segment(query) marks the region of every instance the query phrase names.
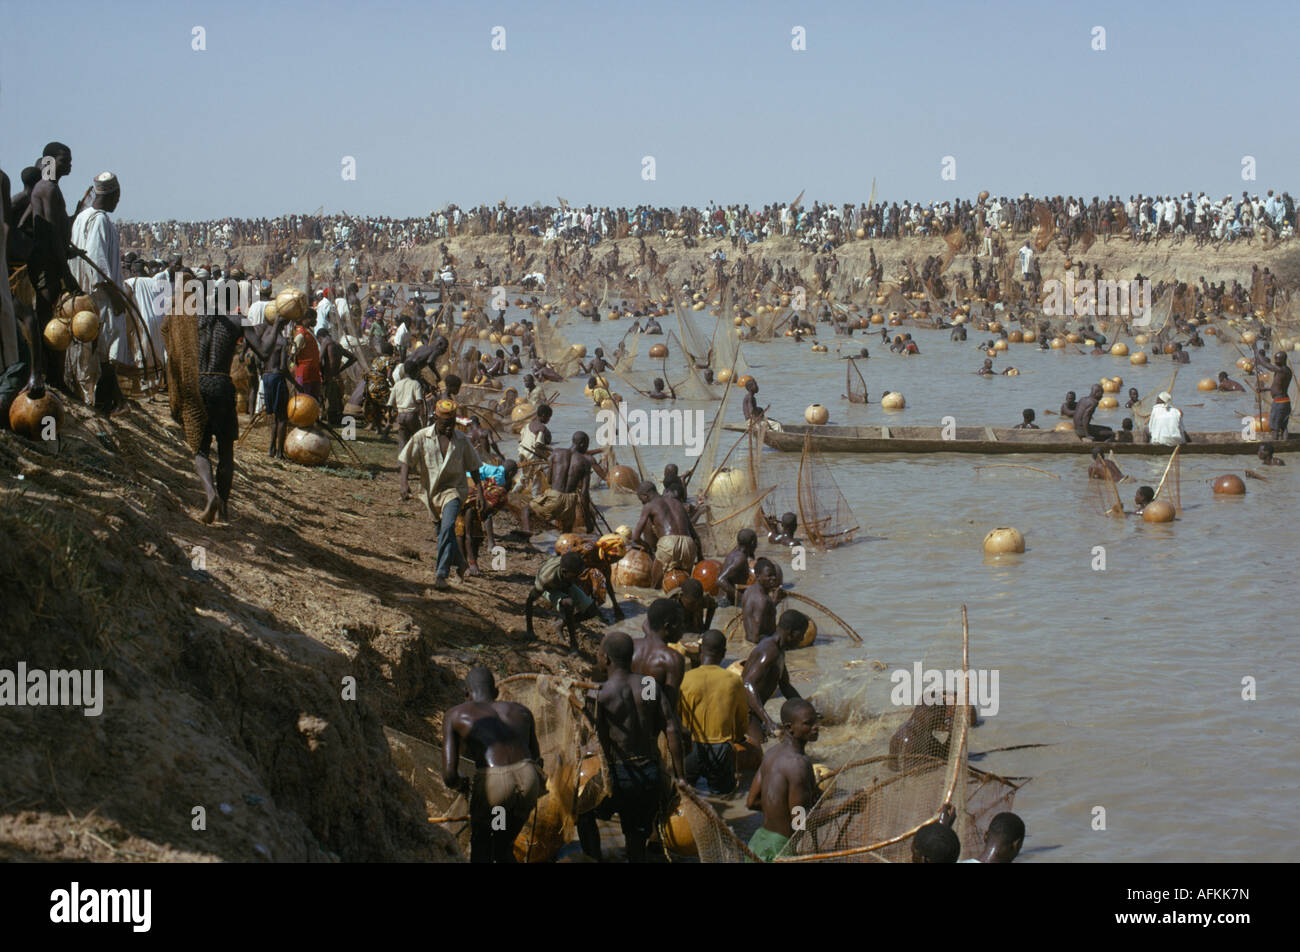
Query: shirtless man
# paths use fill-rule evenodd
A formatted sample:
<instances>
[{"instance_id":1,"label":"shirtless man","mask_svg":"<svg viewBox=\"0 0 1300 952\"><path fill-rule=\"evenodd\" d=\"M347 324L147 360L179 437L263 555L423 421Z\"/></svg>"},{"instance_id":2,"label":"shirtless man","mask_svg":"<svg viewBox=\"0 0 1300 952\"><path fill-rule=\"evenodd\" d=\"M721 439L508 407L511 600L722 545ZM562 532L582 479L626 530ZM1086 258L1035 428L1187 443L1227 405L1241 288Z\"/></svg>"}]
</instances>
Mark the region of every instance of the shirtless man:
<instances>
[{"instance_id":1,"label":"shirtless man","mask_svg":"<svg viewBox=\"0 0 1300 952\"><path fill-rule=\"evenodd\" d=\"M744 663L742 677L746 690L750 711L747 739L760 748L765 737L775 735L777 726L766 712L765 704L778 688L786 699L796 699L801 696L791 685L784 653L800 644L806 632L809 621L806 615L796 610L788 610L783 612L772 633L760 641L753 649Z\"/></svg>"},{"instance_id":2,"label":"shirtless man","mask_svg":"<svg viewBox=\"0 0 1300 952\"><path fill-rule=\"evenodd\" d=\"M912 851L911 862L916 863L956 863L961 853L961 842L951 827L955 819L955 811L950 804L945 804L942 819L923 825L912 839Z\"/></svg>"},{"instance_id":3,"label":"shirtless man","mask_svg":"<svg viewBox=\"0 0 1300 952\"><path fill-rule=\"evenodd\" d=\"M716 599L705 593L702 585L697 579L692 578L686 580L668 596L681 606L684 615L683 626L683 633L699 634L709 629L718 606Z\"/></svg>"},{"instance_id":4,"label":"shirtless man","mask_svg":"<svg viewBox=\"0 0 1300 952\"><path fill-rule=\"evenodd\" d=\"M334 339L327 327L317 336L320 347L320 366L323 383L326 417L328 422L334 426L341 426L344 410L343 393L341 384L342 376L357 360L356 355Z\"/></svg>"},{"instance_id":5,"label":"shirtless man","mask_svg":"<svg viewBox=\"0 0 1300 952\"><path fill-rule=\"evenodd\" d=\"M1125 477L1114 462L1106 457L1104 448L1097 447L1092 452L1092 459L1088 471L1089 478L1103 480L1107 478L1107 472L1109 472L1110 478L1116 482L1122 481Z\"/></svg>"},{"instance_id":6,"label":"shirtless man","mask_svg":"<svg viewBox=\"0 0 1300 952\"><path fill-rule=\"evenodd\" d=\"M598 662L607 670L607 679L598 689L595 699L595 718L597 735L608 766L611 789L609 797L593 811L580 816L576 822L584 853L598 860L601 856L596 819L610 819L617 812L627 846L629 862L637 863L645 861L645 846L660 813L662 778L658 754L658 735L667 734L676 717L667 707L667 695L650 676L633 677L631 670L634 652L632 638L624 632L607 633L598 651ZM675 733L668 736L670 747L678 745L674 757L679 763L680 749Z\"/></svg>"},{"instance_id":7,"label":"shirtless man","mask_svg":"<svg viewBox=\"0 0 1300 952\"><path fill-rule=\"evenodd\" d=\"M1239 383L1230 379L1226 371L1220 371L1218 375L1218 390L1221 392L1244 392L1245 388Z\"/></svg>"},{"instance_id":8,"label":"shirtless man","mask_svg":"<svg viewBox=\"0 0 1300 952\"><path fill-rule=\"evenodd\" d=\"M263 389L266 414L271 424L268 457L283 460L285 443L288 433L289 377L291 365L289 341L284 332L290 321L277 319L276 323L262 329L269 355L263 361Z\"/></svg>"},{"instance_id":9,"label":"shirtless man","mask_svg":"<svg viewBox=\"0 0 1300 952\"><path fill-rule=\"evenodd\" d=\"M589 437L584 431L578 431L573 435L571 447L552 450L550 457L550 487L539 497L530 501L529 505L532 515L544 523L557 522L562 532L571 532L579 514L583 515L587 532L595 532L595 518L589 490L590 478L593 471L602 479L606 478L605 471L593 456L588 453Z\"/></svg>"},{"instance_id":10,"label":"shirtless man","mask_svg":"<svg viewBox=\"0 0 1300 952\"><path fill-rule=\"evenodd\" d=\"M1125 405L1125 408L1132 408L1140 403L1139 391L1134 387L1130 387L1128 391L1128 400Z\"/></svg>"},{"instance_id":11,"label":"shirtless man","mask_svg":"<svg viewBox=\"0 0 1300 952\"><path fill-rule=\"evenodd\" d=\"M1273 374L1269 389L1272 400L1269 418L1270 431L1277 439L1284 440L1288 439L1288 428L1291 406L1289 391L1293 376L1293 370L1288 366L1286 353L1281 351L1275 352L1271 363L1259 354L1257 344L1252 344L1255 367L1264 369Z\"/></svg>"},{"instance_id":12,"label":"shirtless man","mask_svg":"<svg viewBox=\"0 0 1300 952\"><path fill-rule=\"evenodd\" d=\"M762 809L763 823L750 840L749 847L762 861L771 862L781 851L794 833L793 821L799 809L805 816L815 803L819 793L811 759L806 753L806 745L818 739L817 713L810 702L797 697L786 701L781 710L781 719L785 732L782 741L766 753L751 786L746 805L751 810Z\"/></svg>"},{"instance_id":13,"label":"shirtless man","mask_svg":"<svg viewBox=\"0 0 1300 952\"><path fill-rule=\"evenodd\" d=\"M754 564L755 583L746 589L740 601L745 639L754 644L773 633L776 627L776 604L782 597L783 574L779 565L765 558L759 558Z\"/></svg>"},{"instance_id":14,"label":"shirtless man","mask_svg":"<svg viewBox=\"0 0 1300 952\"><path fill-rule=\"evenodd\" d=\"M478 415L470 415L466 434L483 461L503 460L504 456L490 431L483 426Z\"/></svg>"},{"instance_id":15,"label":"shirtless man","mask_svg":"<svg viewBox=\"0 0 1300 952\"><path fill-rule=\"evenodd\" d=\"M585 365L580 362L579 367L581 372L590 375L598 375L611 368L611 366L605 358L604 352L601 347L597 347L594 352L594 355L591 361Z\"/></svg>"},{"instance_id":16,"label":"shirtless man","mask_svg":"<svg viewBox=\"0 0 1300 952\"><path fill-rule=\"evenodd\" d=\"M441 383L441 378L437 369L437 363L440 357L447 353L450 346L447 338L439 334L435 336L432 340L416 349L407 356L407 360L415 363L417 367L417 373L427 367L433 375L436 382Z\"/></svg>"},{"instance_id":17,"label":"shirtless man","mask_svg":"<svg viewBox=\"0 0 1300 952\"><path fill-rule=\"evenodd\" d=\"M677 718L678 703L681 685L685 672L685 655L667 646L671 642L679 642L683 631L684 617L680 603L670 598L660 598L651 603L642 626L643 637L634 641L634 651L631 667L632 674L653 677L661 691L665 692L671 707L668 728L669 750L675 776L682 776L682 754L680 740L681 733Z\"/></svg>"},{"instance_id":18,"label":"shirtless man","mask_svg":"<svg viewBox=\"0 0 1300 952\"><path fill-rule=\"evenodd\" d=\"M916 705L910 718L898 729L890 740L889 753L891 770L903 770L917 764L927 762L928 758L946 759L948 755L948 745L946 741L940 742L934 735L936 731L946 730L947 707L940 703L922 703Z\"/></svg>"},{"instance_id":19,"label":"shirtless man","mask_svg":"<svg viewBox=\"0 0 1300 952\"><path fill-rule=\"evenodd\" d=\"M194 466L206 494L207 502L200 519L208 525L218 516L224 521L229 519L228 503L234 475L234 443L239 434L235 389L230 373L236 347L241 337L264 362L272 357L273 347L261 332L277 338L289 321L280 317L270 328L242 325L240 316L221 313L203 314L198 317L199 391L206 410L206 422ZM217 440L218 460L215 485L210 455L213 438ZM215 311L225 310L219 304Z\"/></svg>"},{"instance_id":20,"label":"shirtless man","mask_svg":"<svg viewBox=\"0 0 1300 952\"><path fill-rule=\"evenodd\" d=\"M726 556L719 574L718 586L729 606L739 604L738 586L749 584L750 561L755 556L757 544L757 536L754 529L741 529L737 534L736 545Z\"/></svg>"},{"instance_id":21,"label":"shirtless man","mask_svg":"<svg viewBox=\"0 0 1300 952\"><path fill-rule=\"evenodd\" d=\"M776 545L783 545L791 547L800 544L795 535L798 522L796 514L792 512L786 512L781 516L778 524L773 524L769 522L770 530L768 538L769 543Z\"/></svg>"},{"instance_id":22,"label":"shirtless man","mask_svg":"<svg viewBox=\"0 0 1300 952\"><path fill-rule=\"evenodd\" d=\"M1097 442L1103 442L1112 440L1115 434L1111 428L1093 424L1092 419L1104 394L1101 384L1094 384L1087 398L1077 404L1073 417L1075 433L1082 438L1090 438Z\"/></svg>"},{"instance_id":23,"label":"shirtless man","mask_svg":"<svg viewBox=\"0 0 1300 952\"><path fill-rule=\"evenodd\" d=\"M1035 411L1031 408L1027 408L1022 411L1022 422L1016 425L1015 429L1039 429L1038 425L1034 422L1036 417Z\"/></svg>"},{"instance_id":24,"label":"shirtless man","mask_svg":"<svg viewBox=\"0 0 1300 952\"><path fill-rule=\"evenodd\" d=\"M646 480L637 487L637 496L644 506L630 540L653 553L663 572L679 568L689 573L699 559L700 544L683 503L674 495L660 495L652 481Z\"/></svg>"},{"instance_id":25,"label":"shirtless man","mask_svg":"<svg viewBox=\"0 0 1300 952\"><path fill-rule=\"evenodd\" d=\"M659 400L676 399L675 389L669 383L668 390L664 390L665 382L662 378L655 378L653 382L653 390L646 395L649 399Z\"/></svg>"},{"instance_id":26,"label":"shirtless man","mask_svg":"<svg viewBox=\"0 0 1300 952\"><path fill-rule=\"evenodd\" d=\"M1154 498L1154 490L1149 486L1140 486L1136 493L1134 501L1136 508L1133 515L1141 516L1144 509Z\"/></svg>"},{"instance_id":27,"label":"shirtless man","mask_svg":"<svg viewBox=\"0 0 1300 952\"><path fill-rule=\"evenodd\" d=\"M746 382L746 394L742 404L742 408L746 421L753 423L761 423L764 417L764 409L757 407L756 395L759 391L759 387L756 381L752 379Z\"/></svg>"},{"instance_id":28,"label":"shirtless man","mask_svg":"<svg viewBox=\"0 0 1300 952\"><path fill-rule=\"evenodd\" d=\"M1274 445L1270 442L1264 442L1260 445L1257 456L1262 465L1277 466L1285 465L1284 461L1274 456Z\"/></svg>"},{"instance_id":29,"label":"shirtless man","mask_svg":"<svg viewBox=\"0 0 1300 952\"><path fill-rule=\"evenodd\" d=\"M989 376L997 374L993 367L993 363L992 359L985 359L981 368L976 371L976 375Z\"/></svg>"},{"instance_id":30,"label":"shirtless man","mask_svg":"<svg viewBox=\"0 0 1300 952\"><path fill-rule=\"evenodd\" d=\"M447 710L444 719L444 759L443 780L448 789L459 790L469 796L471 822L470 857L471 863L514 863L514 843L545 787L542 758L532 713L522 704L499 700L492 672L482 666L474 666L467 675L467 690L470 700ZM459 764L462 754L474 760L476 770L472 782L460 775Z\"/></svg>"},{"instance_id":31,"label":"shirtless man","mask_svg":"<svg viewBox=\"0 0 1300 952\"><path fill-rule=\"evenodd\" d=\"M983 851L979 857L961 861L965 863L1012 863L1022 850L1025 833L1025 825L1019 816L1011 812L1002 812L993 817L986 834Z\"/></svg>"},{"instance_id":32,"label":"shirtless man","mask_svg":"<svg viewBox=\"0 0 1300 952\"><path fill-rule=\"evenodd\" d=\"M1075 392L1071 391L1066 394L1065 400L1060 408L1060 416L1068 418L1073 418L1078 406Z\"/></svg>"}]
</instances>

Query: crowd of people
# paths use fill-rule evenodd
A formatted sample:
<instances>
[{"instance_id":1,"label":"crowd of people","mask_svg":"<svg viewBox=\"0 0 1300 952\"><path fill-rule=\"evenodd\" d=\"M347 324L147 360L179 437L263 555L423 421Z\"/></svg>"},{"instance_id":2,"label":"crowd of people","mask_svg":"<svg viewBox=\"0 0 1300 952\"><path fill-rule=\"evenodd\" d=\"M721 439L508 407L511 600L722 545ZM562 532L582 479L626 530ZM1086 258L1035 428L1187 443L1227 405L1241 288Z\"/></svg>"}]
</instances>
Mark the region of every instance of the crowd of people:
<instances>
[{"instance_id":1,"label":"crowd of people","mask_svg":"<svg viewBox=\"0 0 1300 952\"><path fill-rule=\"evenodd\" d=\"M827 249L852 241L949 234L957 230L988 255L994 233L1027 234L1040 224L1044 208L1060 233L1076 238L1088 232L1098 237L1124 234L1135 240L1191 239L1199 246L1261 236L1282 240L1295 236L1297 207L1293 196L1269 191L1214 198L1204 192L1173 195L1048 196L982 197L976 200L890 201L835 204L779 202L751 208L748 204L619 208L560 205L447 207L423 217L401 218L340 214L294 215L257 219L230 218L203 222L128 222L121 225L123 243L161 257L177 253L212 257L245 246L295 246L302 242L318 242L358 274L358 257L406 249L455 236L490 235L575 240L597 245L601 240L657 236L681 238L689 242L729 238L734 248L777 236L793 237L810 246ZM24 184L40 175L33 167L24 170Z\"/></svg>"},{"instance_id":2,"label":"crowd of people","mask_svg":"<svg viewBox=\"0 0 1300 952\"><path fill-rule=\"evenodd\" d=\"M594 407L616 399L604 375L620 357L597 350L592 360L561 373L539 351L533 322L519 321L513 341L490 353L453 349L452 303L465 305L445 244L439 286L430 297L362 286L364 256L464 234L507 234L519 277L529 278L522 235L581 250L550 254L539 277L576 286L595 264L588 249L603 239L674 236L687 243L728 238L741 249L775 235L794 237L820 252L811 268L824 287L835 272L834 250L844 242L960 233L971 254L969 275L932 257L898 281L902 293L930 292L923 315L964 342L969 325L984 332L1008 276L980 258L1006 252L1006 238L1050 225L1069 240L1126 233L1130 239L1214 242L1261 235L1282 241L1294 234L1296 209L1290 194L1213 201L1206 196L1015 199L835 206L786 204L670 209L450 207L426 218L397 220L339 215L192 223L115 223L123 188L111 171L96 175L70 213L59 185L72 171L72 150L52 141L14 194L0 171L7 274L0 326L0 410L22 390L36 397L49 385L109 413L122 404L121 375L158 388L173 354L163 290L186 278L200 282L196 366L204 424L189 436L206 502L199 517L207 524L228 517L240 403L249 416L267 415L269 456L284 457L291 396L304 393L322 405L324 423L337 427L350 407L383 436L396 428L401 497L410 498L412 479L438 533L435 588L478 576L481 544L493 548L496 514L509 512L524 535L585 528L591 539L543 561L521 606L529 639L537 606L549 605L571 649L607 601L616 623L624 617L610 568L633 547L647 552L659 573L690 573L705 557L686 477L669 465L661 479L634 486L643 510L634 528L599 535L590 483L611 477L581 430L564 446L549 430L552 413L540 384L585 375ZM643 860L667 805L665 779L681 779L710 795L730 796L752 770L745 803L764 818L749 847L765 861L783 852L792 834L791 807L811 808L819 793L806 745L817 739L818 712L793 687L784 658L808 632L808 617L784 606L780 563L758 554L758 536L746 529L708 587L692 576L649 605L639 639L614 629L601 638L598 658L606 679L588 700L613 785L603 807L580 818L580 841L587 856L601 856L595 819L618 814L631 860ZM476 667L467 682L470 700L446 714L447 784L470 792L474 861L504 861L545 784L532 713L498 699L491 672ZM1172 361L1185 363L1201 341L1193 315L1274 309L1281 288L1268 269L1255 268L1250 283L1160 283L1183 303L1171 315ZM283 307L269 276L230 266L228 251L259 243L291 258L304 241L321 242L334 256L331 283ZM1161 392L1145 425L1113 431L1092 421L1104 393L1098 384L1080 401L1071 392L1059 411L1080 437L1104 444L1140 440L1173 446L1189 437L1170 394ZM941 753L933 732L946 729L938 711L919 709L890 743L896 767L912 752ZM1287 439L1291 371L1281 350L1270 359L1255 348L1253 364L1270 372L1271 432ZM87 298L99 330L59 350L46 332L70 298ZM717 277L792 289L800 274L741 255L724 275L725 254L714 262ZM492 423L510 420L518 392L498 382L516 375L536 412L519 431L515 458L507 459ZM1024 838L1020 818L1004 813L990 828L983 861L1011 861ZM919 861L956 860L951 817L946 816L914 837ZM728 640L711 622L720 607L737 607L747 649L738 671L722 667ZM825 302L791 318L789 334L798 342L822 323L852 334L847 318ZM1043 280L1031 242L1016 256L1025 298L1036 298ZM648 334L662 333L647 301L613 305ZM881 327L882 343L900 356L921 356L913 335ZM796 544L797 519L787 512L767 538L775 546ZM1088 471L1098 479L1125 478L1101 450ZM969 324L954 323L958 298L983 298ZM743 416L759 423L758 384L747 382ZM467 386L499 391L490 407L465 401ZM480 766L471 784L457 772L461 753ZM648 398L672 401L676 389L658 379ZM979 345L990 357L976 373L992 374L997 337ZM1097 354L1105 352L1106 336L1080 321ZM708 271L700 268L682 290L704 290ZM498 308L487 329L505 336L505 311ZM778 692L786 699L777 722L765 707ZM482 261L458 263L463 274L488 269ZM1035 412L1027 408L1019 428L1036 429ZM616 256L601 262L606 274L620 273ZM1261 445L1260 460L1274 466L1271 443ZM1223 372L1219 390L1244 390ZM1136 503L1151 502L1151 487L1140 487ZM1034 314L1006 314L1029 328ZM637 263L655 262L642 241ZM657 685L648 697L639 688L646 677Z\"/></svg>"}]
</instances>

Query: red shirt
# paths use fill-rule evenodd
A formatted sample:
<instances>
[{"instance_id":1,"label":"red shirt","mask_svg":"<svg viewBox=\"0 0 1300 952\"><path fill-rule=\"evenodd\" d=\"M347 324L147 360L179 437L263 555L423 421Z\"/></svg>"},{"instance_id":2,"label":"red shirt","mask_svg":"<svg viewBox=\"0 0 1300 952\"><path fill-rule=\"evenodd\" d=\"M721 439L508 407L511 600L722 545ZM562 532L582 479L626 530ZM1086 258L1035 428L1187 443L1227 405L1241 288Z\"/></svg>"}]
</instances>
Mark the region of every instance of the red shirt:
<instances>
[{"instance_id":1,"label":"red shirt","mask_svg":"<svg viewBox=\"0 0 1300 952\"><path fill-rule=\"evenodd\" d=\"M318 344L314 335L307 327L301 326L295 333L295 337L302 337L302 343L297 353L294 369L296 381L300 384L305 384L323 381L320 366L320 353Z\"/></svg>"}]
</instances>

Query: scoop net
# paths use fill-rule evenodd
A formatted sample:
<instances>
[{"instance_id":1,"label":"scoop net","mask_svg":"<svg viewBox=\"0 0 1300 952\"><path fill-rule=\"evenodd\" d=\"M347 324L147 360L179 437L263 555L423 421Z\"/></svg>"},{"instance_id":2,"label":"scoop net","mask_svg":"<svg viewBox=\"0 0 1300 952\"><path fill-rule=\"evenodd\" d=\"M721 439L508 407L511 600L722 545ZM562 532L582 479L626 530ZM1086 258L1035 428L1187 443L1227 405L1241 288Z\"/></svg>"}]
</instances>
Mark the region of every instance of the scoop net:
<instances>
[{"instance_id":1,"label":"scoop net","mask_svg":"<svg viewBox=\"0 0 1300 952\"><path fill-rule=\"evenodd\" d=\"M810 541L826 550L852 541L854 534L858 528L857 519L835 480L830 467L811 443L811 434L806 434L800 465L796 490L797 510L803 532Z\"/></svg>"},{"instance_id":2,"label":"scoop net","mask_svg":"<svg viewBox=\"0 0 1300 952\"><path fill-rule=\"evenodd\" d=\"M993 817L1012 808L1020 783L972 768L968 762L969 711L965 673L969 672L965 610L963 606L963 650L954 693L935 700L945 705L948 729L947 750L945 756L911 755L894 764L886 748L893 724L899 723L896 712L881 715L863 731L882 751L846 764L823 782L823 794L777 857L775 862L909 862L914 834L923 826L940 818L945 803L955 810L953 829L961 843L961 859L978 855Z\"/></svg>"},{"instance_id":3,"label":"scoop net","mask_svg":"<svg viewBox=\"0 0 1300 952\"><path fill-rule=\"evenodd\" d=\"M689 826L699 861L703 863L727 863L760 862L748 847L724 821L702 796L687 784L679 780L676 786L680 797L678 807Z\"/></svg>"},{"instance_id":4,"label":"scoop net","mask_svg":"<svg viewBox=\"0 0 1300 952\"><path fill-rule=\"evenodd\" d=\"M846 363L846 397L850 403L859 404L866 404L868 395L865 380L853 358L847 358Z\"/></svg>"}]
</instances>

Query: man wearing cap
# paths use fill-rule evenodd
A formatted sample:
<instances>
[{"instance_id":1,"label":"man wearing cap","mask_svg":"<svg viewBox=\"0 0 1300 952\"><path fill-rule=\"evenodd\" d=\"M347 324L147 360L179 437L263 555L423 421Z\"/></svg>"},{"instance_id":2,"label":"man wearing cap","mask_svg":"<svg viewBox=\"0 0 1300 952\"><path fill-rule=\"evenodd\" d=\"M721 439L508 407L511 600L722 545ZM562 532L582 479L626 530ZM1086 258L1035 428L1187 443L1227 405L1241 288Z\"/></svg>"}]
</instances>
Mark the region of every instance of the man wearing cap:
<instances>
[{"instance_id":1,"label":"man wearing cap","mask_svg":"<svg viewBox=\"0 0 1300 952\"><path fill-rule=\"evenodd\" d=\"M1167 391L1162 391L1157 397L1148 422L1151 443L1163 445L1177 445L1188 441L1186 432L1182 423L1182 412L1171 405L1172 395Z\"/></svg>"},{"instance_id":2,"label":"man wearing cap","mask_svg":"<svg viewBox=\"0 0 1300 952\"><path fill-rule=\"evenodd\" d=\"M399 452L401 499L409 499L408 472L413 465L420 473L422 494L427 510L438 525L438 549L435 588L445 589L453 562L462 578L468 562L456 543L455 521L469 495L468 477L479 487L479 471L482 463L468 437L456 431L456 403L443 398L435 403L433 425L418 430Z\"/></svg>"},{"instance_id":3,"label":"man wearing cap","mask_svg":"<svg viewBox=\"0 0 1300 952\"><path fill-rule=\"evenodd\" d=\"M78 213L72 225L71 244L85 254L71 262L72 275L82 288L89 289L100 321L100 332L94 341L82 342L74 339L67 352L65 372L80 385L84 402L108 413L123 403L112 363L128 365L133 363L122 280L118 230L109 217L120 200L120 186L114 173L104 172L94 178L92 202Z\"/></svg>"}]
</instances>

